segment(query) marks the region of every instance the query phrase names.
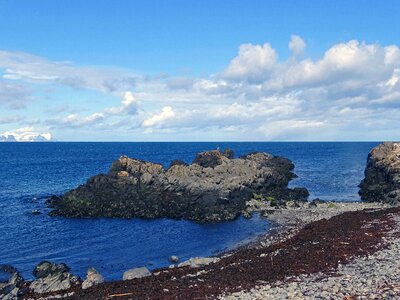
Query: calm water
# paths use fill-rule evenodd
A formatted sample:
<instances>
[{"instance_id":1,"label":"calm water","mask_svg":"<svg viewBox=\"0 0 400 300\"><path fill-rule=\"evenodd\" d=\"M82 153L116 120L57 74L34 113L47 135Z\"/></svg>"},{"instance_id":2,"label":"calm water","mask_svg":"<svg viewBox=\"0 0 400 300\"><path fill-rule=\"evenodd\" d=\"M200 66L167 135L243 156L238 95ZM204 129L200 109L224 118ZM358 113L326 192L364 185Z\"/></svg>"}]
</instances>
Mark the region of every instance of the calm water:
<instances>
[{"instance_id":1,"label":"calm water","mask_svg":"<svg viewBox=\"0 0 400 300\"><path fill-rule=\"evenodd\" d=\"M28 279L35 264L45 259L60 262L64 262L71 266L74 273L83 276L89 266L93 266L99 269L107 279L119 279L125 269L140 266L152 268L169 265L167 260L170 255L177 255L183 259L195 256L206 256L234 246L268 230L270 226L267 222L256 217L250 220L239 219L235 221L212 225L201 225L186 221L166 220L148 220L76 219L50 218L46 214L36 215L29 214L34 209L45 211L44 199L49 195L63 192L85 182L88 177L108 170L112 161L123 154L168 165L175 157L191 163L196 152L212 149L230 147L238 156L252 151L263 151L287 157L296 164L295 172L299 177L290 184L294 186L303 186L309 189L312 198L318 197L323 199L336 200L359 201L357 185L362 178L368 151L379 143L369 142L367 143L0 143L0 264L11 264L18 268Z\"/></svg>"}]
</instances>

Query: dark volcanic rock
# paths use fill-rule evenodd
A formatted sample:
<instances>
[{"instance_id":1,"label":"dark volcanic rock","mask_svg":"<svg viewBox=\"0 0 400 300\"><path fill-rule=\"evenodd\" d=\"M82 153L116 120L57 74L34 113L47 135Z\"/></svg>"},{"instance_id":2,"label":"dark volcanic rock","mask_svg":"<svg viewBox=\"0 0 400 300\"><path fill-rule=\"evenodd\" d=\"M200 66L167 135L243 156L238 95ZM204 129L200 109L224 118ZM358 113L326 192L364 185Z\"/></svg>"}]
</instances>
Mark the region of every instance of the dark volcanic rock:
<instances>
[{"instance_id":1,"label":"dark volcanic rock","mask_svg":"<svg viewBox=\"0 0 400 300\"><path fill-rule=\"evenodd\" d=\"M209 167L213 168L218 165L222 164L222 163L225 157L226 158L232 159L233 157L233 153L229 152L232 150L226 150L222 152L218 150L211 150L213 151L208 151L199 153L197 154L195 160L194 158L193 164L197 164L205 168Z\"/></svg>"},{"instance_id":2,"label":"dark volcanic rock","mask_svg":"<svg viewBox=\"0 0 400 300\"><path fill-rule=\"evenodd\" d=\"M400 143L390 142L385 142L372 149L368 156L367 165L365 171L365 177L359 186L361 188L359 192L362 200L371 202L375 201L382 202L386 202L392 204L396 204L400 203Z\"/></svg>"},{"instance_id":3,"label":"dark volcanic rock","mask_svg":"<svg viewBox=\"0 0 400 300\"><path fill-rule=\"evenodd\" d=\"M178 165L187 166L188 164L181 160L177 159L175 161L174 159L171 163L169 168L171 168L173 166Z\"/></svg>"},{"instance_id":4,"label":"dark volcanic rock","mask_svg":"<svg viewBox=\"0 0 400 300\"><path fill-rule=\"evenodd\" d=\"M49 214L58 216L75 217L119 217L128 218L132 217L153 218L163 217L193 220L199 222L215 222L234 219L244 210L246 201L255 193L273 197L278 200L307 200L308 194L306 189L287 189L288 182L296 176L292 173L294 165L287 159L264 153L253 153L234 160L231 151L221 152L216 150L207 152L199 153L191 166L180 163L172 164L169 169L164 169L163 165L130 158L123 156L118 160L114 161L108 174L101 174L91 178L84 184L60 197L53 197L47 202L55 209Z\"/></svg>"}]
</instances>

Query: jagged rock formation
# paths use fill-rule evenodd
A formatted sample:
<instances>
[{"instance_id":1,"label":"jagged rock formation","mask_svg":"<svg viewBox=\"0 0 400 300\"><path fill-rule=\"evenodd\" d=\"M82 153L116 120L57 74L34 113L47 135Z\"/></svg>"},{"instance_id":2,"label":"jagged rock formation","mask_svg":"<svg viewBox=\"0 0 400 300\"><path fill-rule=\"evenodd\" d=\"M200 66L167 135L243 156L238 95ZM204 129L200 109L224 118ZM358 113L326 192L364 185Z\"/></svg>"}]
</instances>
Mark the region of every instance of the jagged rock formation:
<instances>
[{"instance_id":1,"label":"jagged rock formation","mask_svg":"<svg viewBox=\"0 0 400 300\"><path fill-rule=\"evenodd\" d=\"M372 149L368 156L367 165L365 171L365 177L359 186L361 188L359 192L362 200L371 202L375 201L382 202L386 202L392 204L396 204L400 203L400 142L385 142Z\"/></svg>"},{"instance_id":2,"label":"jagged rock formation","mask_svg":"<svg viewBox=\"0 0 400 300\"><path fill-rule=\"evenodd\" d=\"M57 291L66 290L80 283L80 278L70 273L70 268L66 265L64 263L56 264L47 261L43 261L36 266L33 273L36 279L30 283L29 288L31 290L35 293L39 294Z\"/></svg>"},{"instance_id":3,"label":"jagged rock formation","mask_svg":"<svg viewBox=\"0 0 400 300\"><path fill-rule=\"evenodd\" d=\"M25 292L25 290L23 287L23 278L15 268L11 266L7 265L0 265L0 299L7 300L19 299Z\"/></svg>"},{"instance_id":4,"label":"jagged rock formation","mask_svg":"<svg viewBox=\"0 0 400 300\"><path fill-rule=\"evenodd\" d=\"M160 164L134 159L123 156L118 160L114 161L108 174L101 174L91 178L84 184L60 197L53 197L47 202L54 209L50 214L54 216L77 217L116 217L129 218L133 217L152 218L158 218L163 217L193 220L199 222L215 222L234 219L242 212L245 207L246 201L250 200L255 193L281 200L306 200L309 192L303 188L288 189L288 182L296 176L292 173L294 166L288 159L264 153L253 153L234 159L233 152L215 150L197 154L191 166L176 160L167 170Z\"/></svg>"}]
</instances>

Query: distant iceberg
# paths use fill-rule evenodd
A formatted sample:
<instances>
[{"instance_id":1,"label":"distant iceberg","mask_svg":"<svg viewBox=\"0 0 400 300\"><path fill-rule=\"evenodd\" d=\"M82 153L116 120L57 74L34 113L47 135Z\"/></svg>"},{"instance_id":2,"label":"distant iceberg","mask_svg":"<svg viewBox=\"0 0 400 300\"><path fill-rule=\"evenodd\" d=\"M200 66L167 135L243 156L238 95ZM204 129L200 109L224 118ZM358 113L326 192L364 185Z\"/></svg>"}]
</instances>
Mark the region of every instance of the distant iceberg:
<instances>
[{"instance_id":1,"label":"distant iceberg","mask_svg":"<svg viewBox=\"0 0 400 300\"><path fill-rule=\"evenodd\" d=\"M46 142L53 141L53 139L51 133L47 132L48 133L40 133L33 130L35 129L31 127L27 127L25 128L20 128L12 131L8 131L1 134L0 135L0 142Z\"/></svg>"}]
</instances>

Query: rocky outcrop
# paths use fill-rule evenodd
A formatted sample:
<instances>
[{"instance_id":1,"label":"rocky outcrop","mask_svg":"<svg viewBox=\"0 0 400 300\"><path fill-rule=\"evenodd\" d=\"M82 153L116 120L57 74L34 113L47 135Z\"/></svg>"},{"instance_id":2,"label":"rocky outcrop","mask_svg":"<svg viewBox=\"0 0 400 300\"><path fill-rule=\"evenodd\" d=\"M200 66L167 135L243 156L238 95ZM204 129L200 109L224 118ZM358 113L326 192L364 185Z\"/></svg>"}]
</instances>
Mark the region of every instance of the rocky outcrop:
<instances>
[{"instance_id":1,"label":"rocky outcrop","mask_svg":"<svg viewBox=\"0 0 400 300\"><path fill-rule=\"evenodd\" d=\"M75 276L69 272L69 267L63 263L59 264L54 264L47 261L43 261L36 266L33 273L36 279L30 283L29 288L35 293L39 294L58 291L62 290L66 290L80 283L79 277Z\"/></svg>"},{"instance_id":2,"label":"rocky outcrop","mask_svg":"<svg viewBox=\"0 0 400 300\"><path fill-rule=\"evenodd\" d=\"M363 201L373 202L375 201L384 202L392 204L396 204L400 203L400 142L385 142L372 149L368 156L366 169L365 170L365 177L359 186L361 187L359 193Z\"/></svg>"},{"instance_id":3,"label":"rocky outcrop","mask_svg":"<svg viewBox=\"0 0 400 300\"><path fill-rule=\"evenodd\" d=\"M5 300L11 300L20 298L25 292L25 290L23 287L23 279L21 275L17 271L14 267L7 265L0 265L0 299Z\"/></svg>"},{"instance_id":4,"label":"rocky outcrop","mask_svg":"<svg viewBox=\"0 0 400 300\"><path fill-rule=\"evenodd\" d=\"M47 202L54 209L50 214L54 216L77 217L116 217L129 218L133 217L150 218L158 218L163 217L193 220L199 222L216 222L233 219L239 216L246 206L246 201L250 200L254 193L261 194L267 197L272 197L278 201L293 200L306 200L309 192L303 188L291 189L287 187L290 180L295 177L293 173L294 165L286 158L273 156L265 153L253 153L234 159L233 154L230 150L222 152L218 150L198 153L192 164L188 165L180 161L175 161L167 170L160 164L129 158L123 155L119 160L114 161L108 174L101 174L91 178L84 184L60 197L53 197Z\"/></svg>"}]
</instances>

